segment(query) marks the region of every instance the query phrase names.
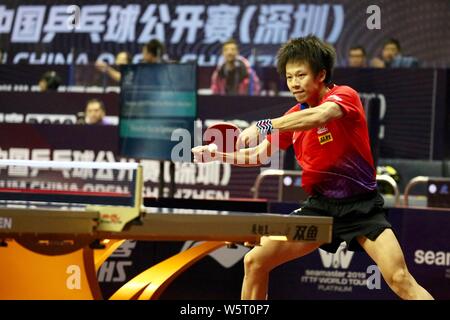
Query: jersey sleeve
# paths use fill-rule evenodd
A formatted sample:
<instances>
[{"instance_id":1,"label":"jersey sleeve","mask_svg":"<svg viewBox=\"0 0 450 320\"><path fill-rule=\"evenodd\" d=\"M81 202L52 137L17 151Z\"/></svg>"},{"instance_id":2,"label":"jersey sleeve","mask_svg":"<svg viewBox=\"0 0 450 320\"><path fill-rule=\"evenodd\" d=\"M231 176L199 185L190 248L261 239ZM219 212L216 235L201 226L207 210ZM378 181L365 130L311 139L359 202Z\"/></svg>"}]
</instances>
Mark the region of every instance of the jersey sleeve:
<instances>
[{"instance_id":1,"label":"jersey sleeve","mask_svg":"<svg viewBox=\"0 0 450 320\"><path fill-rule=\"evenodd\" d=\"M272 144L276 144L275 143L274 139L276 139L276 137L279 137L279 143L278 145L280 149L285 150L292 144L293 132L289 131L284 131L286 132L279 132L276 134L271 134L267 135L266 139Z\"/></svg>"},{"instance_id":2,"label":"jersey sleeve","mask_svg":"<svg viewBox=\"0 0 450 320\"><path fill-rule=\"evenodd\" d=\"M358 94L355 90L347 86L340 86L339 88L324 100L324 102L334 102L340 106L346 116L353 117L357 117L361 112L361 105Z\"/></svg>"}]
</instances>

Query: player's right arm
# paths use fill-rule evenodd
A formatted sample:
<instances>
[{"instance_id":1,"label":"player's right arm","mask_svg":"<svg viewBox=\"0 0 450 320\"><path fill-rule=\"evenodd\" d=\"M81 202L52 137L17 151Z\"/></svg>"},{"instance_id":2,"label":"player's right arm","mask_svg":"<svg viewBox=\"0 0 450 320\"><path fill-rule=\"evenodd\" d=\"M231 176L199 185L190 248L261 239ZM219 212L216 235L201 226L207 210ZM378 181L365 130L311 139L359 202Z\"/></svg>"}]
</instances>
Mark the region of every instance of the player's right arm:
<instances>
[{"instance_id":1,"label":"player's right arm","mask_svg":"<svg viewBox=\"0 0 450 320\"><path fill-rule=\"evenodd\" d=\"M261 143L254 147L242 149L231 153L216 152L207 145L195 147L192 150L194 157L194 162L201 163L214 161L218 161L244 167L252 167L267 164L272 154L276 151L276 147L265 138Z\"/></svg>"}]
</instances>

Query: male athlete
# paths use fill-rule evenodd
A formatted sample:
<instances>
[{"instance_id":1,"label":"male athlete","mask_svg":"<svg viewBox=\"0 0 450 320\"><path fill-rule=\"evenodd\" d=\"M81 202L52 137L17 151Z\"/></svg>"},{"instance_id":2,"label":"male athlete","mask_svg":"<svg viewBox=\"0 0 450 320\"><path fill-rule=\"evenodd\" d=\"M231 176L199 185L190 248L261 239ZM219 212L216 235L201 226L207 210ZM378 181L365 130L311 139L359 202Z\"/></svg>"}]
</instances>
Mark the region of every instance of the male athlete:
<instances>
[{"instance_id":1,"label":"male athlete","mask_svg":"<svg viewBox=\"0 0 450 320\"><path fill-rule=\"evenodd\" d=\"M339 86L331 83L331 76L335 58L335 49L313 36L291 40L281 47L278 53L278 72L286 78L288 87L298 103L279 118L261 120L243 131L238 137L237 146L241 148L252 144L256 147L241 149L233 153L211 153L207 146L193 147L195 161L219 160L240 165L252 165L265 155L273 153L277 147L284 149L293 145L298 163L303 168L302 187L310 195L300 208L291 214L300 215L333 216L332 244L325 244L289 242L272 240L262 237L260 246L253 248L244 258L245 273L242 290L242 299L267 299L269 274L272 269L286 262L306 255L319 248L335 253L341 242L345 241L350 250L364 249L378 266L386 282L397 295L404 299L432 299L431 295L417 283L409 272L400 246L385 215L382 196L377 192L376 177L369 141L365 114L357 92L348 86ZM266 135L265 139L256 145L260 135Z\"/></svg>"}]
</instances>

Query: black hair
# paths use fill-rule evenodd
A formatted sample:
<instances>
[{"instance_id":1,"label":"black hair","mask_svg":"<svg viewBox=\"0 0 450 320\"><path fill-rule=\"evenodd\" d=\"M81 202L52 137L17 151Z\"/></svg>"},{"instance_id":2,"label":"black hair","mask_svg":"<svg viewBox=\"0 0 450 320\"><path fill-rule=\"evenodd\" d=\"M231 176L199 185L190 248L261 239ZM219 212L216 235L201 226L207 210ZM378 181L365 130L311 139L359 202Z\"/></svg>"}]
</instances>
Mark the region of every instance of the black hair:
<instances>
[{"instance_id":1,"label":"black hair","mask_svg":"<svg viewBox=\"0 0 450 320\"><path fill-rule=\"evenodd\" d=\"M164 55L165 51L165 48L163 43L156 39L152 39L147 43L145 45L147 52L153 55L158 58L160 58Z\"/></svg>"},{"instance_id":2,"label":"black hair","mask_svg":"<svg viewBox=\"0 0 450 320\"><path fill-rule=\"evenodd\" d=\"M62 81L61 80L60 76L54 71L49 71L45 73L44 73L40 80L44 80L47 84L47 90L51 90L56 91L61 84Z\"/></svg>"},{"instance_id":3,"label":"black hair","mask_svg":"<svg viewBox=\"0 0 450 320\"><path fill-rule=\"evenodd\" d=\"M360 50L362 51L364 56L366 56L366 52L365 48L361 45L355 45L351 47L350 47L349 51L356 50Z\"/></svg>"},{"instance_id":4,"label":"black hair","mask_svg":"<svg viewBox=\"0 0 450 320\"><path fill-rule=\"evenodd\" d=\"M302 38L291 39L279 49L277 56L277 68L280 75L285 76L286 70L286 64L289 62L307 62L316 76L321 70L326 70L326 75L324 81L326 84L330 83L336 55L335 50L332 46L324 42L315 36L310 35Z\"/></svg>"}]
</instances>

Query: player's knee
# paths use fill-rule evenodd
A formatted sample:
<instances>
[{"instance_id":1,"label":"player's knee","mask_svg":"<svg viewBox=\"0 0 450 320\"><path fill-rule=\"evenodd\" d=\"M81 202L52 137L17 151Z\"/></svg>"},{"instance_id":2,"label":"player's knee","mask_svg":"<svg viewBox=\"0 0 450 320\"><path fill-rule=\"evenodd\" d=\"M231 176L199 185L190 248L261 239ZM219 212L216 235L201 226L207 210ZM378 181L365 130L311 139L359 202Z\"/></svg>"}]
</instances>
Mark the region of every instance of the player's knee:
<instances>
[{"instance_id":1,"label":"player's knee","mask_svg":"<svg viewBox=\"0 0 450 320\"><path fill-rule=\"evenodd\" d=\"M403 268L398 268L393 272L388 280L390 285L393 287L397 288L401 288L403 289L408 287L410 283L410 277L411 277L406 267L401 267Z\"/></svg>"},{"instance_id":2,"label":"player's knee","mask_svg":"<svg viewBox=\"0 0 450 320\"><path fill-rule=\"evenodd\" d=\"M244 257L244 266L246 274L251 273L255 273L260 272L265 270L266 268L263 261L262 260L255 252L251 251L249 251Z\"/></svg>"}]
</instances>

